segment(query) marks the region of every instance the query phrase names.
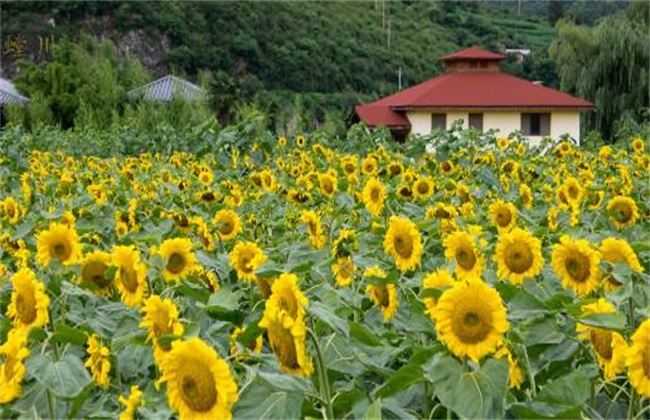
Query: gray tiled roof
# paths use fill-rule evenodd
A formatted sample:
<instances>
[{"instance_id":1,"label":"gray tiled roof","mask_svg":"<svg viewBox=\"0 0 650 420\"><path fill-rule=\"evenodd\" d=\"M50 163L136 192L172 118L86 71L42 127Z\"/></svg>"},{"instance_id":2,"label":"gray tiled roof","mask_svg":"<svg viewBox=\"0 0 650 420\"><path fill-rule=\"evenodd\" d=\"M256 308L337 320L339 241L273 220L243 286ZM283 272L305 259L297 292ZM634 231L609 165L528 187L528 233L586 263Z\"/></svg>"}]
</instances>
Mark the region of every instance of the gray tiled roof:
<instances>
[{"instance_id":1,"label":"gray tiled roof","mask_svg":"<svg viewBox=\"0 0 650 420\"><path fill-rule=\"evenodd\" d=\"M127 94L129 98L141 98L145 100L152 101L169 102L176 95L185 100L200 100L205 98L205 91L200 87L192 83L174 76L169 75L162 78L130 91Z\"/></svg>"},{"instance_id":2,"label":"gray tiled roof","mask_svg":"<svg viewBox=\"0 0 650 420\"><path fill-rule=\"evenodd\" d=\"M24 96L20 95L13 85L10 81L6 79L0 78L0 104L15 104L24 105L28 103L29 99Z\"/></svg>"}]
</instances>

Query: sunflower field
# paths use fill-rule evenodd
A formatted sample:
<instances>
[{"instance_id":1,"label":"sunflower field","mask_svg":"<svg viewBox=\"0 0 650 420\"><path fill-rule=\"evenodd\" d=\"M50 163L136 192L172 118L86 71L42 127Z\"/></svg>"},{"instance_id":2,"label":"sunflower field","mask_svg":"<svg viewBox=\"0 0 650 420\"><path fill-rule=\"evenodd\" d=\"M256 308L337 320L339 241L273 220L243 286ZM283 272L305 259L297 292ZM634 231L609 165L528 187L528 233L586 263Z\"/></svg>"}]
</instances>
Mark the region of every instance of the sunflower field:
<instances>
[{"instance_id":1,"label":"sunflower field","mask_svg":"<svg viewBox=\"0 0 650 420\"><path fill-rule=\"evenodd\" d=\"M39 150L0 155L0 417L5 418L297 418L650 418L650 157L642 137L590 150L562 140L533 147L522 138L453 132L400 144L383 141L381 135L356 130L340 141L317 134L287 138L268 135L240 140L246 147L227 147L200 155L178 152L101 157Z\"/></svg>"}]
</instances>

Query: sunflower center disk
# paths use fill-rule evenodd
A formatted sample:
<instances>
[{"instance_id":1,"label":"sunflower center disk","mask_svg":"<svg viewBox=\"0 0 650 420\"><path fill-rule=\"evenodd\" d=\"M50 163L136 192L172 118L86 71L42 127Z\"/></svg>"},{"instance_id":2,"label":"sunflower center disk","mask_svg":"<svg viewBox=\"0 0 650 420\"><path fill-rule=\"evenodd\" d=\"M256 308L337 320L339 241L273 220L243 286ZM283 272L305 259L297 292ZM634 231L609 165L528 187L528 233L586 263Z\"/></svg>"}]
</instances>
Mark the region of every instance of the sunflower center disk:
<instances>
[{"instance_id":1,"label":"sunflower center disk","mask_svg":"<svg viewBox=\"0 0 650 420\"><path fill-rule=\"evenodd\" d=\"M16 301L16 310L18 314L21 321L25 324L31 324L35 320L37 315L36 306L36 302L33 293L19 292Z\"/></svg>"},{"instance_id":2,"label":"sunflower center disk","mask_svg":"<svg viewBox=\"0 0 650 420\"><path fill-rule=\"evenodd\" d=\"M413 244L411 238L406 238L400 235L395 237L394 244L395 251L403 258L409 258L413 251Z\"/></svg>"},{"instance_id":3,"label":"sunflower center disk","mask_svg":"<svg viewBox=\"0 0 650 420\"><path fill-rule=\"evenodd\" d=\"M196 361L191 361L184 366L184 371L181 378L181 397L186 404L194 411L199 412L208 412L217 402L217 391L215 381L207 366L204 366Z\"/></svg>"},{"instance_id":4,"label":"sunflower center disk","mask_svg":"<svg viewBox=\"0 0 650 420\"><path fill-rule=\"evenodd\" d=\"M650 378L650 345L646 344L643 353L643 367L644 373L646 378Z\"/></svg>"},{"instance_id":5,"label":"sunflower center disk","mask_svg":"<svg viewBox=\"0 0 650 420\"><path fill-rule=\"evenodd\" d=\"M166 267L167 270L174 274L177 274L183 271L185 264L184 258L179 253L173 253L168 259Z\"/></svg>"},{"instance_id":6,"label":"sunflower center disk","mask_svg":"<svg viewBox=\"0 0 650 420\"><path fill-rule=\"evenodd\" d=\"M492 319L490 314L485 311L478 308L472 308L465 310L459 310L454 316L452 322L452 329L454 333L462 343L469 344L475 344L481 342L487 338L490 332Z\"/></svg>"},{"instance_id":7,"label":"sunflower center disk","mask_svg":"<svg viewBox=\"0 0 650 420\"><path fill-rule=\"evenodd\" d=\"M505 260L506 260L506 264L509 270L517 274L523 273L530 269L533 263L533 255L529 247L523 243L514 243L508 250Z\"/></svg>"},{"instance_id":8,"label":"sunflower center disk","mask_svg":"<svg viewBox=\"0 0 650 420\"><path fill-rule=\"evenodd\" d=\"M371 201L375 202L378 201L379 201L379 191L377 188L373 188L371 191Z\"/></svg>"},{"instance_id":9,"label":"sunflower center disk","mask_svg":"<svg viewBox=\"0 0 650 420\"><path fill-rule=\"evenodd\" d=\"M613 211L613 215L616 220L621 223L625 223L631 220L632 216L632 210L626 203L622 203L614 207Z\"/></svg>"},{"instance_id":10,"label":"sunflower center disk","mask_svg":"<svg viewBox=\"0 0 650 420\"><path fill-rule=\"evenodd\" d=\"M220 232L223 235L228 235L231 233L232 233L234 227L232 222L230 221L224 221L221 227Z\"/></svg>"},{"instance_id":11,"label":"sunflower center disk","mask_svg":"<svg viewBox=\"0 0 650 420\"><path fill-rule=\"evenodd\" d=\"M589 259L585 256L581 254L577 254L569 257L566 261L565 266L568 273L573 279L574 281L582 283L588 279L590 275Z\"/></svg>"},{"instance_id":12,"label":"sunflower center disk","mask_svg":"<svg viewBox=\"0 0 650 420\"><path fill-rule=\"evenodd\" d=\"M132 293L136 291L138 286L137 280L137 276L134 269L129 267L122 267L119 271L121 280L126 290Z\"/></svg>"},{"instance_id":13,"label":"sunflower center disk","mask_svg":"<svg viewBox=\"0 0 650 420\"><path fill-rule=\"evenodd\" d=\"M65 244L60 243L53 246L53 255L61 262L66 261L70 256L71 252Z\"/></svg>"},{"instance_id":14,"label":"sunflower center disk","mask_svg":"<svg viewBox=\"0 0 650 420\"><path fill-rule=\"evenodd\" d=\"M464 269L469 270L473 269L476 263L476 255L472 249L468 249L460 248L456 253L455 257L458 265Z\"/></svg>"},{"instance_id":15,"label":"sunflower center disk","mask_svg":"<svg viewBox=\"0 0 650 420\"><path fill-rule=\"evenodd\" d=\"M512 219L510 212L506 210L507 211L501 211L496 215L497 222L500 227L504 227L508 226Z\"/></svg>"},{"instance_id":16,"label":"sunflower center disk","mask_svg":"<svg viewBox=\"0 0 650 420\"><path fill-rule=\"evenodd\" d=\"M269 338L273 350L281 364L282 365L291 369L296 369L300 368L297 355L297 350L295 345L294 338L289 331L282 326L281 321L278 321L272 330L269 330Z\"/></svg>"},{"instance_id":17,"label":"sunflower center disk","mask_svg":"<svg viewBox=\"0 0 650 420\"><path fill-rule=\"evenodd\" d=\"M388 307L390 303L389 298L389 294L387 288L384 286L376 286L375 291L375 293L381 306L384 307Z\"/></svg>"},{"instance_id":18,"label":"sunflower center disk","mask_svg":"<svg viewBox=\"0 0 650 420\"><path fill-rule=\"evenodd\" d=\"M89 282L93 283L100 288L106 288L110 283L110 279L106 278L105 273L106 275L107 265L100 261L93 261L88 263L83 267L82 272L82 277L85 282Z\"/></svg>"},{"instance_id":19,"label":"sunflower center disk","mask_svg":"<svg viewBox=\"0 0 650 420\"><path fill-rule=\"evenodd\" d=\"M612 343L612 335L610 331L595 329L590 331L590 340L594 348L600 357L606 360L610 360L613 354Z\"/></svg>"}]
</instances>

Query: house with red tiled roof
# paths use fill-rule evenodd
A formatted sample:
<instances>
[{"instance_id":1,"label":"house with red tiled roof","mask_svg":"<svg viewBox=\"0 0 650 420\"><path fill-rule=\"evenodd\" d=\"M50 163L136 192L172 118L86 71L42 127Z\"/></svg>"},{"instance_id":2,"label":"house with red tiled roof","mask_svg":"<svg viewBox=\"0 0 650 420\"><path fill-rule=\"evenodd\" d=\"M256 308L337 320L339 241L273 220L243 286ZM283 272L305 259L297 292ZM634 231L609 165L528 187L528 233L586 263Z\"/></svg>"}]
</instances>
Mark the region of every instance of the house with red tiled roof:
<instances>
[{"instance_id":1,"label":"house with red tiled roof","mask_svg":"<svg viewBox=\"0 0 650 420\"><path fill-rule=\"evenodd\" d=\"M388 127L397 139L403 139L409 134L427 135L436 129L449 129L455 121L461 120L464 128L474 128L485 131L496 128L503 137L520 130L534 145L547 136L557 138L566 134L578 141L580 137L580 111L595 108L591 102L567 94L505 73L500 70L499 63L506 56L476 48L471 48L441 57L445 67L443 74L368 104L355 106L353 121L361 121L371 128L382 126Z\"/></svg>"}]
</instances>

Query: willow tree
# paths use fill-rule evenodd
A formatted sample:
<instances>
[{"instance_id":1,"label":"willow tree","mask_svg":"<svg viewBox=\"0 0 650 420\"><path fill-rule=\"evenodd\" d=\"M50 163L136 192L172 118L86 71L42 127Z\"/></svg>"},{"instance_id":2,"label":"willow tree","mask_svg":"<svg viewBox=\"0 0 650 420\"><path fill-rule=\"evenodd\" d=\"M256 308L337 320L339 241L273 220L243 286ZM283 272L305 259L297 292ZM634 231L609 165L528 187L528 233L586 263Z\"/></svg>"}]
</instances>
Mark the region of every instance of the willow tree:
<instances>
[{"instance_id":1,"label":"willow tree","mask_svg":"<svg viewBox=\"0 0 650 420\"><path fill-rule=\"evenodd\" d=\"M564 21L559 21L556 27L558 35L549 48L550 56L555 60L561 83L561 89L592 101L596 106L596 110L587 114L587 128L600 131L606 140L612 141L618 124L624 118L631 118L638 122L644 118L644 111L649 108L650 87L649 83L650 75L650 39L648 22L650 9L647 3L632 3L630 8L604 19L594 28L587 28Z\"/></svg>"}]
</instances>

